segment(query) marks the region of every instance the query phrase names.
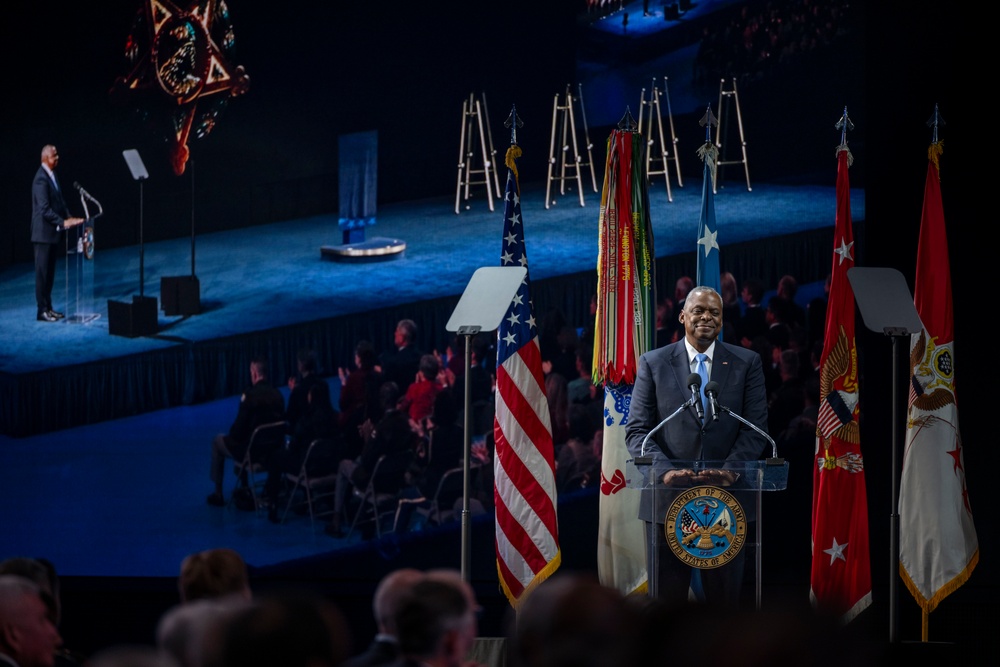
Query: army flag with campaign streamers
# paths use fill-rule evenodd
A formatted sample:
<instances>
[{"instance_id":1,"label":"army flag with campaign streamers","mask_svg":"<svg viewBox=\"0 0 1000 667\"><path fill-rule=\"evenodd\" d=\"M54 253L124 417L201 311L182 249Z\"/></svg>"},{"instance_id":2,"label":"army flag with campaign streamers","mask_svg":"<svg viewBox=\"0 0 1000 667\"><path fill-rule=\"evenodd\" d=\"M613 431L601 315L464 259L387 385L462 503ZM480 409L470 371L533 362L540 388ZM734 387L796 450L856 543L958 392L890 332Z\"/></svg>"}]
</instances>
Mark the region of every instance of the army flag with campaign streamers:
<instances>
[{"instance_id":1,"label":"army flag with campaign streamers","mask_svg":"<svg viewBox=\"0 0 1000 667\"><path fill-rule=\"evenodd\" d=\"M604 422L599 505L598 572L601 583L627 594L646 590L645 536L643 523L638 517L640 491L627 486L627 463L630 457L625 442L625 427L638 358L652 346L655 333L653 242L645 170L645 142L632 126L613 130L609 138L599 224L598 251L598 285L593 374L594 383L604 387Z\"/></svg>"}]
</instances>

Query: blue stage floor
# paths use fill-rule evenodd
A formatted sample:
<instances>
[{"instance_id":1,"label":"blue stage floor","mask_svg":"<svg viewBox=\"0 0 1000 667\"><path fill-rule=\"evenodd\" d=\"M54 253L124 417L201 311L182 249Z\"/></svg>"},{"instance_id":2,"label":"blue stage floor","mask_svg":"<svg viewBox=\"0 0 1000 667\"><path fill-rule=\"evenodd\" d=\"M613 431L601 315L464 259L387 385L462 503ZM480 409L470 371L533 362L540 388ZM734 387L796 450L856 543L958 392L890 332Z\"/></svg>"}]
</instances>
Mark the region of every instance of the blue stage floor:
<instances>
[{"instance_id":1,"label":"blue stage floor","mask_svg":"<svg viewBox=\"0 0 1000 667\"><path fill-rule=\"evenodd\" d=\"M483 195L457 216L452 197L384 206L367 236L399 238L408 245L400 259L373 263L341 263L321 259L320 246L341 243L334 214L199 236L196 240L196 272L200 281L203 313L189 317L168 317L159 311L159 335L130 339L108 334L107 300L126 301L139 294L140 253L138 247L101 250L98 225L93 305L98 318L89 324L36 322L32 266L23 263L0 270L0 309L4 319L0 335L0 375L16 376L41 370L126 356L165 348L459 294L478 267L499 265L503 210L499 201L491 213ZM826 227L834 227L835 187L753 184L752 192L736 181L720 188L714 199L724 267L726 245ZM587 189L583 208L575 192L556 197L556 204L546 210L544 188L525 187L522 204L532 281L596 269L599 195ZM656 257L693 253L701 203L701 181L673 187L673 201L669 203L663 185L651 187L650 201ZM186 238L144 244L144 296L159 298L161 277L191 274L191 239ZM56 308L70 313L75 297L64 290L65 267L59 265L53 297ZM853 220L864 220L864 190L852 190Z\"/></svg>"}]
</instances>

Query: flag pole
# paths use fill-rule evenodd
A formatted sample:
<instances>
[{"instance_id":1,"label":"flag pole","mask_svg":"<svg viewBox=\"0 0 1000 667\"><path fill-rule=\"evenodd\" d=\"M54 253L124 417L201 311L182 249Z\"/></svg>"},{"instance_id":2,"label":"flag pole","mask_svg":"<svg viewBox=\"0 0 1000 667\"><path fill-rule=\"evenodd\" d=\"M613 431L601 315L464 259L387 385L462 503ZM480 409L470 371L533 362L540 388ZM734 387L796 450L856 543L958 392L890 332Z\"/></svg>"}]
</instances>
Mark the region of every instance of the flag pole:
<instances>
[{"instance_id":1,"label":"flag pole","mask_svg":"<svg viewBox=\"0 0 1000 667\"><path fill-rule=\"evenodd\" d=\"M939 137L938 132L939 128L939 124L944 124L944 121L940 114L938 104L935 103L933 114L927 123L932 129L932 148L937 148L939 143ZM921 642L929 642L929 623L930 613L928 605L921 605ZM901 554L897 551L897 561L901 561Z\"/></svg>"}]
</instances>

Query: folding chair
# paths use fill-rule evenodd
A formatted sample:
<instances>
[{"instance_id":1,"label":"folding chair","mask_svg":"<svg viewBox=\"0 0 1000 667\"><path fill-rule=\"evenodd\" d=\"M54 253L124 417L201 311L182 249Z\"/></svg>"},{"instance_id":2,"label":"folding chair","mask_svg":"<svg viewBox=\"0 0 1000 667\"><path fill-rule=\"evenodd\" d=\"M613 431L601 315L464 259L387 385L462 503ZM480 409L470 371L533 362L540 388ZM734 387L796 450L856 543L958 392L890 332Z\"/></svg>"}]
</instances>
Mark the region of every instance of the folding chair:
<instances>
[{"instance_id":1,"label":"folding chair","mask_svg":"<svg viewBox=\"0 0 1000 667\"><path fill-rule=\"evenodd\" d=\"M408 505L414 505L413 513L424 517L429 524L439 525L453 518L455 514L454 506L457 500L463 497L464 468L460 466L445 471L439 480L432 498L421 497L415 498L399 498L393 529L394 533L407 528L411 519L406 519L407 526L400 526L400 519L403 514L403 509ZM470 473L475 471L479 464L470 467Z\"/></svg>"},{"instance_id":2,"label":"folding chair","mask_svg":"<svg viewBox=\"0 0 1000 667\"><path fill-rule=\"evenodd\" d=\"M237 492L242 488L249 488L255 511L259 512L262 508L258 497L262 491L266 478L265 459L267 454L275 449L284 446L287 429L287 421L278 421L257 426L254 430L242 459L234 462L234 473L237 479L237 487L230 499L230 505L234 500Z\"/></svg>"},{"instance_id":3,"label":"folding chair","mask_svg":"<svg viewBox=\"0 0 1000 667\"><path fill-rule=\"evenodd\" d=\"M381 537L382 533L381 520L384 516L395 512L397 505L397 496L403 482L404 474L413 459L413 450L380 456L377 461L364 489L355 487L352 494L359 504L346 537L351 536L364 515L364 521L374 521L376 536Z\"/></svg>"},{"instance_id":4,"label":"folding chair","mask_svg":"<svg viewBox=\"0 0 1000 667\"><path fill-rule=\"evenodd\" d=\"M421 513L425 513L429 521L438 525L451 518L454 513L452 508L456 499L463 496L464 467L457 467L448 470L441 476L429 508L416 510Z\"/></svg>"},{"instance_id":5,"label":"folding chair","mask_svg":"<svg viewBox=\"0 0 1000 667\"><path fill-rule=\"evenodd\" d=\"M295 473L285 473L284 479L289 486L288 491L288 500L280 522L284 523L289 511L300 496L304 496L304 500L299 500L300 505L303 501L308 509L310 520L313 525L317 516L324 516L332 513L332 509L322 512L317 512L315 508L316 501L333 496L335 492L337 476L337 470L314 476L309 474L309 466L319 454L323 446L329 444L330 440L318 439L310 443L299 471Z\"/></svg>"}]
</instances>

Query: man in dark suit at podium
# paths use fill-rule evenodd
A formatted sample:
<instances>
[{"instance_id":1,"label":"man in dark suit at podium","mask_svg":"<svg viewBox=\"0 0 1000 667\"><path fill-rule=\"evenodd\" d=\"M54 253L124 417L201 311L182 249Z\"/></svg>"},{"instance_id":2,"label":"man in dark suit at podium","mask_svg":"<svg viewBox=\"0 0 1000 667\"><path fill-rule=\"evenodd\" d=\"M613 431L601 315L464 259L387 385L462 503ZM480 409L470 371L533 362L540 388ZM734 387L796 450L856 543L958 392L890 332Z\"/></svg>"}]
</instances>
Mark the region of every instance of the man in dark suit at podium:
<instances>
[{"instance_id":1,"label":"man in dark suit at podium","mask_svg":"<svg viewBox=\"0 0 1000 667\"><path fill-rule=\"evenodd\" d=\"M692 396L687 379L697 371L699 354L707 355L704 384L712 380L719 384L718 402L766 432L767 422L767 399L761 359L756 352L716 340L722 328L722 298L711 287L697 286L689 292L679 318L685 332L684 340L645 353L640 359L626 426L626 442L631 455L652 457L653 470L664 471L655 484L727 487L736 482L736 476L731 470L721 469L696 471L674 466L679 461L756 461L767 443L766 439L731 416L724 413L714 420L710 405L704 409L704 422L693 408L677 415L653 435L642 452L644 437ZM651 544L654 530L657 536L659 558L655 559L647 546L647 564L658 562L656 573L649 572L650 582L655 576L658 597L680 605L687 601L692 569L674 555L667 545L664 533L664 516L654 516L651 494L644 492L640 504L640 518L646 522L647 545ZM737 604L741 587L744 549L731 562L718 568L700 570L706 601L715 604ZM665 511L676 495L676 491L658 495L657 512Z\"/></svg>"},{"instance_id":2,"label":"man in dark suit at podium","mask_svg":"<svg viewBox=\"0 0 1000 667\"><path fill-rule=\"evenodd\" d=\"M63 230L83 223L83 218L71 217L64 199L54 171L60 159L55 146L46 144L41 153L41 164L35 175L32 186L32 207L31 238L34 248L35 278L35 290L38 321L53 322L63 318L64 314L53 310L51 298L59 243L63 238Z\"/></svg>"}]
</instances>

